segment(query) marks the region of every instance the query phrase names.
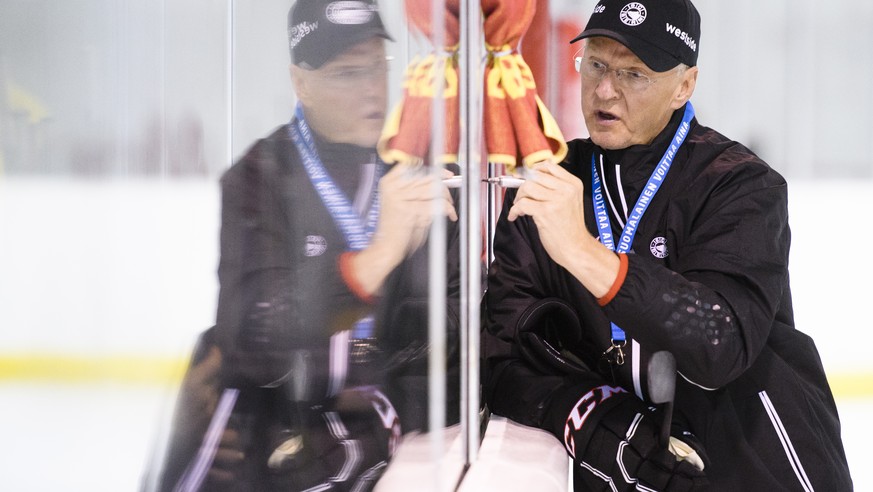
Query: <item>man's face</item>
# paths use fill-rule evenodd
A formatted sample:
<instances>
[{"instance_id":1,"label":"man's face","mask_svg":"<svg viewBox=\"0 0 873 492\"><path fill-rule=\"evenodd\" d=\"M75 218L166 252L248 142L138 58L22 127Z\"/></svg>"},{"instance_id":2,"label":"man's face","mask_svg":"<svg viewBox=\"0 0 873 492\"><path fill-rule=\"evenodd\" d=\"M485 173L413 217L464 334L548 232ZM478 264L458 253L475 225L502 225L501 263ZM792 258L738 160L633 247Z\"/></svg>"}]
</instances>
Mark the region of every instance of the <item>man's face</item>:
<instances>
[{"instance_id":1,"label":"man's face","mask_svg":"<svg viewBox=\"0 0 873 492\"><path fill-rule=\"evenodd\" d=\"M593 60L608 67L606 75L599 79L581 75L581 106L586 125L593 142L604 149L621 149L638 144L649 144L666 126L673 112L684 105L690 97L696 83L697 67L685 69L678 67L663 73L654 72L626 47L617 41L603 37L587 38L583 54L585 59ZM618 79L614 70L630 70L649 77L653 82L640 89L632 89Z\"/></svg>"},{"instance_id":2,"label":"man's face","mask_svg":"<svg viewBox=\"0 0 873 492\"><path fill-rule=\"evenodd\" d=\"M307 121L311 128L323 138L331 142L355 144L364 147L375 147L381 132L387 104L387 67L386 54L383 38L374 37L352 47L317 69L309 70L292 65L291 72L296 94L303 106Z\"/></svg>"}]
</instances>

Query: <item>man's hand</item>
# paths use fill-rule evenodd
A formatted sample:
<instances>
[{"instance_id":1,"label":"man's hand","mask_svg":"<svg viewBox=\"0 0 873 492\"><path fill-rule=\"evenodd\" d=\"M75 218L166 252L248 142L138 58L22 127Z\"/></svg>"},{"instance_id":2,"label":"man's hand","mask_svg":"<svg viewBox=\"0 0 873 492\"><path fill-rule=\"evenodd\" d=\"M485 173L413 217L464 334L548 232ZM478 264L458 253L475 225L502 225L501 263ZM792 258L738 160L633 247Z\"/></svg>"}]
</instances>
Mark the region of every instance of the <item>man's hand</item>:
<instances>
[{"instance_id":1,"label":"man's hand","mask_svg":"<svg viewBox=\"0 0 873 492\"><path fill-rule=\"evenodd\" d=\"M180 388L174 424L174 432L178 436L173 440L182 443L193 443L202 442L216 410L222 388L220 377L222 362L222 353L216 345L207 345L205 356L194 362L185 375ZM229 425L222 432L212 463L206 475L207 489L216 490L233 485L240 477L245 458L239 432Z\"/></svg>"},{"instance_id":2,"label":"man's hand","mask_svg":"<svg viewBox=\"0 0 873 492\"><path fill-rule=\"evenodd\" d=\"M568 259L578 253L580 246L592 239L585 227L584 214L584 187L580 180L559 166L548 162L537 163L524 184L519 188L512 206L509 212L508 219L512 221L521 216L531 216L536 224L543 246L553 260L562 265L568 263Z\"/></svg>"},{"instance_id":3,"label":"man's hand","mask_svg":"<svg viewBox=\"0 0 873 492\"><path fill-rule=\"evenodd\" d=\"M180 389L174 425L177 432L192 436L199 436L204 432L215 410L219 398L220 388L219 374L222 362L222 354L217 346L211 345L207 350L205 357L192 365L183 378Z\"/></svg>"},{"instance_id":4,"label":"man's hand","mask_svg":"<svg viewBox=\"0 0 873 492\"><path fill-rule=\"evenodd\" d=\"M512 206L509 211L508 220L512 221L522 216L531 216L536 225L543 247L552 259L571 273L596 297L601 297L608 292L618 274L619 266L618 258L589 233L585 225L584 186L579 179L561 167L550 162L537 163L525 183L519 188Z\"/></svg>"},{"instance_id":5,"label":"man's hand","mask_svg":"<svg viewBox=\"0 0 873 492\"><path fill-rule=\"evenodd\" d=\"M397 164L379 181L379 189L381 205L379 222L373 243L384 245L401 259L418 249L425 242L434 214L434 201L438 202L437 206L444 216L453 221L457 221L457 214L453 205L453 201L448 189L438 181L442 178L452 177L452 172L443 169L442 176L438 178L422 169L406 164Z\"/></svg>"},{"instance_id":6,"label":"man's hand","mask_svg":"<svg viewBox=\"0 0 873 492\"><path fill-rule=\"evenodd\" d=\"M206 480L209 485L205 488L224 486L230 486L236 483L240 479L243 474L243 466L245 462L245 454L240 438L240 434L236 429L228 427L222 433L219 444L214 456L212 464L207 474Z\"/></svg>"},{"instance_id":7,"label":"man's hand","mask_svg":"<svg viewBox=\"0 0 873 492\"><path fill-rule=\"evenodd\" d=\"M449 189L439 181L453 175L450 171L444 170L440 178L408 164L397 164L379 181L380 205L380 217L371 245L356 255L352 262L354 273L360 286L371 294L378 292L387 277L400 262L421 247L427 239L428 234L434 215L435 202L442 215L453 221L457 221L457 215Z\"/></svg>"}]
</instances>

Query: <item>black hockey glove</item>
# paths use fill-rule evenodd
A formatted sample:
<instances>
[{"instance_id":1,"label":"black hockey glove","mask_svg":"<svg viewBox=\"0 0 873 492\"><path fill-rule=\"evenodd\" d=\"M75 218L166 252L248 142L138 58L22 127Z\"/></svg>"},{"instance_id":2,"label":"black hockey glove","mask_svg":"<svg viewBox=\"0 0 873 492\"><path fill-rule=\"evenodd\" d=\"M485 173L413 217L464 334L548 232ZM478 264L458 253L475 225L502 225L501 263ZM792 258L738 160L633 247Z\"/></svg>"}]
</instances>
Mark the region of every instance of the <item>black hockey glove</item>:
<instances>
[{"instance_id":1,"label":"black hockey glove","mask_svg":"<svg viewBox=\"0 0 873 492\"><path fill-rule=\"evenodd\" d=\"M391 403L381 392L373 387L361 387L344 390L326 406L313 408L303 428L292 431L273 432L267 464L272 490L302 490L320 486L325 490L370 490L382 474L395 449L400 433L399 421Z\"/></svg>"},{"instance_id":2,"label":"black hockey glove","mask_svg":"<svg viewBox=\"0 0 873 492\"><path fill-rule=\"evenodd\" d=\"M529 306L520 317L516 329L516 345L526 362L541 372L565 374L573 376L584 376L591 371L580 359L573 355L572 350L582 338L581 322L573 307L561 299L553 298L545 298Z\"/></svg>"},{"instance_id":3,"label":"black hockey glove","mask_svg":"<svg viewBox=\"0 0 873 492\"><path fill-rule=\"evenodd\" d=\"M609 490L628 491L632 490L683 491L702 490L707 484L705 473L687 461L679 461L675 455L659 445L660 418L642 401L619 387L603 385L593 389L578 399L574 405L564 397L563 408L573 406L568 416L561 420L557 412L552 411L551 429L558 432L575 463L574 482L576 490ZM559 401L554 401L553 406L563 404ZM700 448L694 438L694 448Z\"/></svg>"}]
</instances>

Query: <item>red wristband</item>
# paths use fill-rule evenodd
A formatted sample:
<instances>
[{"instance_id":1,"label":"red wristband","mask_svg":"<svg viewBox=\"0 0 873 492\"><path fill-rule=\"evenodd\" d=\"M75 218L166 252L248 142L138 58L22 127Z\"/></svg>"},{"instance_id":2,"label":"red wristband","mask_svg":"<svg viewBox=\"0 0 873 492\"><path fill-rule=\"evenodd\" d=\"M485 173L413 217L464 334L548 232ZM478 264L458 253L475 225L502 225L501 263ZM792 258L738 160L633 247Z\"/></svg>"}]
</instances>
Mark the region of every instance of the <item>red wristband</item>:
<instances>
[{"instance_id":1,"label":"red wristband","mask_svg":"<svg viewBox=\"0 0 873 492\"><path fill-rule=\"evenodd\" d=\"M617 294L623 284L627 274L628 266L627 254L619 253L617 255L620 261L619 271L612 285L607 293L603 296L597 299L599 305L602 307L609 303Z\"/></svg>"},{"instance_id":2,"label":"red wristband","mask_svg":"<svg viewBox=\"0 0 873 492\"><path fill-rule=\"evenodd\" d=\"M371 304L375 301L374 297L367 293L358 281L353 272L354 272L351 262L357 253L353 252L346 252L339 255L338 262L339 271L344 282L352 293L357 297L363 301Z\"/></svg>"}]
</instances>

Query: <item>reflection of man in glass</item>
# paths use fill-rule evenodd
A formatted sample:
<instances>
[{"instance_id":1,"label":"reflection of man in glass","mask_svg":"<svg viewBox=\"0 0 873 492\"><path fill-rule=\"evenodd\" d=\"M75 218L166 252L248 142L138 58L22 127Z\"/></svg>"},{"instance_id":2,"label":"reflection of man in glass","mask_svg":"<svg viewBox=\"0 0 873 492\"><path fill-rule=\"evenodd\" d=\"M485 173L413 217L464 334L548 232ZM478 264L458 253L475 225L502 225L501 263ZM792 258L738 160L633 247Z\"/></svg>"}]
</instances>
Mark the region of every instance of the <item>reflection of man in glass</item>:
<instances>
[{"instance_id":1,"label":"reflection of man in glass","mask_svg":"<svg viewBox=\"0 0 873 492\"><path fill-rule=\"evenodd\" d=\"M427 428L427 240L435 199L452 222L457 219L450 192L432 176L401 165L389 167L377 159L375 150L387 106L387 68L385 42L388 38L375 1L298 0L289 12L288 35L292 64L289 72L299 101L292 121L256 143L222 178L222 216L219 307L216 327L205 335L203 344L218 346L202 358L220 377L207 406L208 428L193 457L169 481L186 490L224 486L233 490L328 490L370 489L390 458L400 432ZM449 229L448 346L453 348L457 339L457 227ZM185 384L201 389L196 377L206 382L211 375L195 362ZM456 390L449 389L448 421L457 419Z\"/></svg>"}]
</instances>

